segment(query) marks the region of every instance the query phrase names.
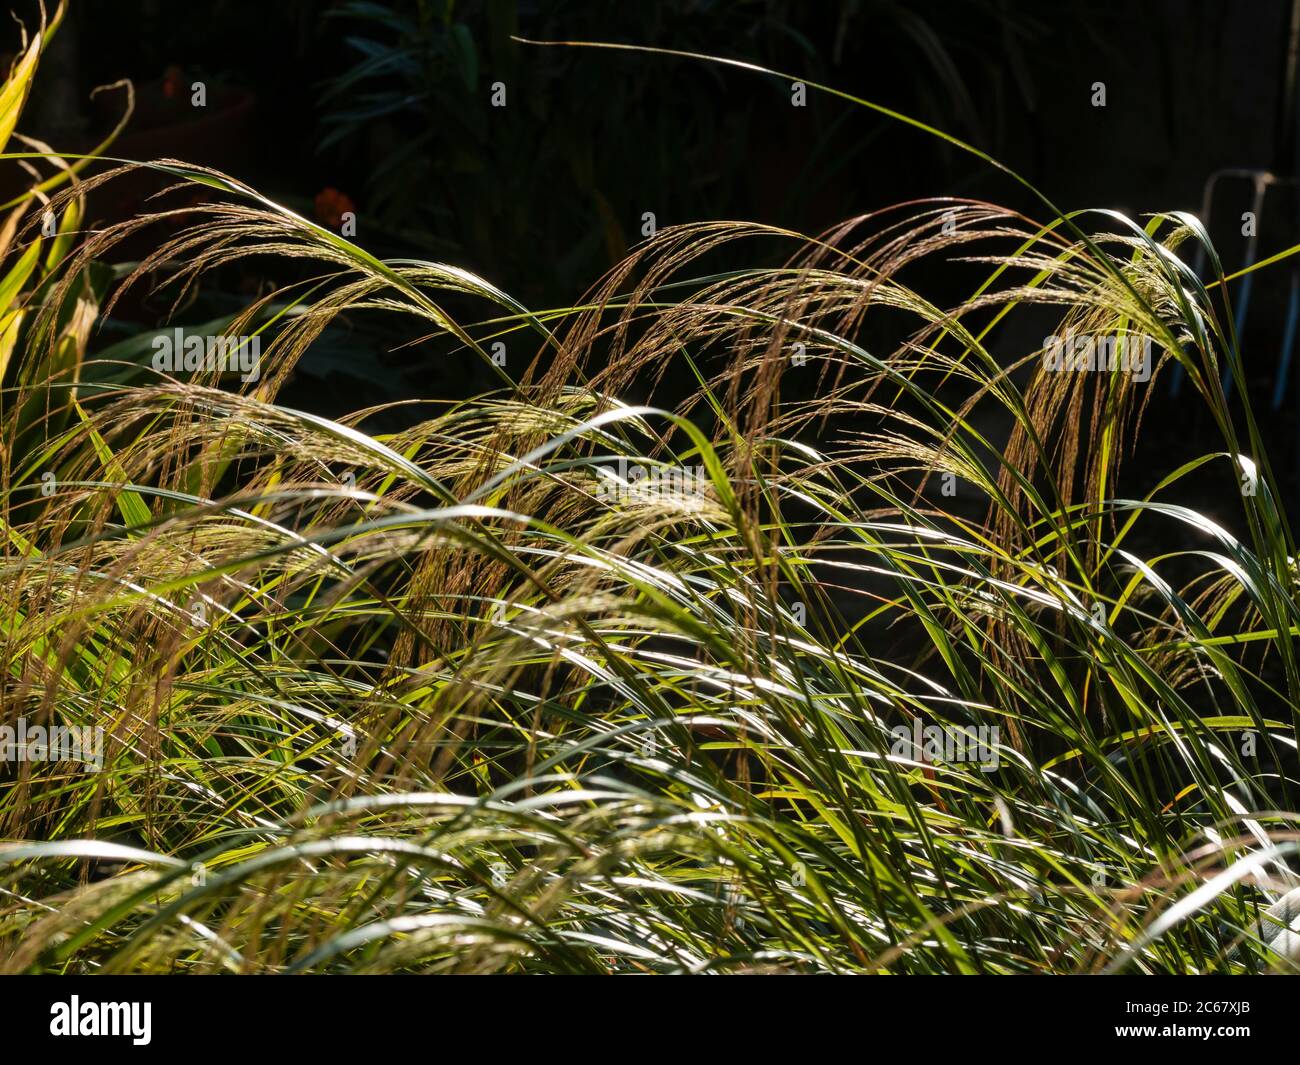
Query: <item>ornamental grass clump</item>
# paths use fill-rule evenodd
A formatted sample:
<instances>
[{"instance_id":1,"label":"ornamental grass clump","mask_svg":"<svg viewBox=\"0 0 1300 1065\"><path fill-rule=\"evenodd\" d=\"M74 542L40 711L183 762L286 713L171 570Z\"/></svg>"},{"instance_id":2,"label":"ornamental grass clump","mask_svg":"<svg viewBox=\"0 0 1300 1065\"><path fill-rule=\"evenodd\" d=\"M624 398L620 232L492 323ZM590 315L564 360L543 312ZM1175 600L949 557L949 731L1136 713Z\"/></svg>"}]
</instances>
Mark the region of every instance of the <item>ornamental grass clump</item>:
<instances>
[{"instance_id":1,"label":"ornamental grass clump","mask_svg":"<svg viewBox=\"0 0 1300 1065\"><path fill-rule=\"evenodd\" d=\"M259 374L154 368L146 341L68 366L41 343L18 345L5 384L0 657L4 723L102 729L102 765L59 759L0 762L0 968L10 972L1255 972L1294 969L1275 904L1297 885L1296 549L1256 423L1226 401L1221 371L1242 368L1218 262L1197 219L1172 212L1138 222L1109 211L1037 218L974 200L925 201L862 216L814 238L757 224L711 223L663 228L574 305L531 311L473 272L438 262L384 259L213 171L165 161L153 166L208 198L81 234L42 299L60 309L123 239L158 221L169 235L113 289L150 284L175 297L250 255L292 265L298 279L247 304L220 335L258 343ZM394 358L484 361L502 382L489 394L413 401L332 420L276 402L294 367L331 322L382 314L416 342ZM1142 450L1142 413L1167 399L1152 386L1178 364L1221 441L1167 469ZM1050 338L1071 336L1150 353L1150 373L1051 369ZM1185 503L1189 484L1216 493L1213 516ZM1185 263L1201 245L1215 273L1204 283Z\"/></svg>"}]
</instances>

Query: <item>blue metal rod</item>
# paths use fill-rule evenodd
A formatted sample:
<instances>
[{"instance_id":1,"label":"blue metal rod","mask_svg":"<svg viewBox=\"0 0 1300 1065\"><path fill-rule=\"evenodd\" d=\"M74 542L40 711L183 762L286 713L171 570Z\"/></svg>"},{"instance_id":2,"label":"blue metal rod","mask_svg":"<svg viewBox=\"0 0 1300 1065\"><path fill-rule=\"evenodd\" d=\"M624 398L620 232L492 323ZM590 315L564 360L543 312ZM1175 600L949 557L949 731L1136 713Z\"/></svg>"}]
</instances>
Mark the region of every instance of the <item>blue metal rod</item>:
<instances>
[{"instance_id":1,"label":"blue metal rod","mask_svg":"<svg viewBox=\"0 0 1300 1065\"><path fill-rule=\"evenodd\" d=\"M1278 374L1276 378L1272 406L1275 411L1280 409L1284 398L1297 330L1297 325L1300 321L1300 273L1293 271L1291 275L1288 307Z\"/></svg>"}]
</instances>

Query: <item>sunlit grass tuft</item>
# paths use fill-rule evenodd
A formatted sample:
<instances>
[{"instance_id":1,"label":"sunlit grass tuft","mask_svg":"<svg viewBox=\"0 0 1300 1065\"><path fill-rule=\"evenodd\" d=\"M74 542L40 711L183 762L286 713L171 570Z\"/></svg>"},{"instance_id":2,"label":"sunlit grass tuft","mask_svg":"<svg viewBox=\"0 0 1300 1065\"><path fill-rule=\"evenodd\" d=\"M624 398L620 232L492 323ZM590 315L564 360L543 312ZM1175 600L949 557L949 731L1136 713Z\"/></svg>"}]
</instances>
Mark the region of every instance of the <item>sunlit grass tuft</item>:
<instances>
[{"instance_id":1,"label":"sunlit grass tuft","mask_svg":"<svg viewBox=\"0 0 1300 1065\"><path fill-rule=\"evenodd\" d=\"M1297 614L1295 548L1254 423L1236 424L1219 385L1222 363L1239 361L1229 319L1177 250L1206 236L1191 218L1158 215L1144 227L1108 213L1047 225L985 203L943 200L856 219L817 239L734 223L664 229L577 306L530 313L483 279L445 264L381 260L222 176L169 163L164 168L220 195L169 215L178 233L134 272L184 285L249 254L277 255L315 273L231 321L231 335L262 329L264 374L243 387L131 365L29 376L6 388L2 623L4 721L103 728L102 766L19 760L0 770L0 963L5 971L288 972L1240 972L1295 967L1266 907L1296 887ZM328 323L361 309L397 317L440 358L491 360L495 338L538 356L492 395L402 407L405 429L379 430L381 410L334 422L277 404L277 391ZM1224 438L1214 451L1126 487L1151 383L1176 359ZM1152 375L1049 372L1020 320L1056 333L1151 338ZM147 219L90 234L48 298L62 301L81 272ZM1182 488L1222 485L1214 519L1177 502ZM711 257L749 250L754 268L718 272ZM954 760L959 735L983 737L977 759ZM956 300L933 294L982 277Z\"/></svg>"}]
</instances>

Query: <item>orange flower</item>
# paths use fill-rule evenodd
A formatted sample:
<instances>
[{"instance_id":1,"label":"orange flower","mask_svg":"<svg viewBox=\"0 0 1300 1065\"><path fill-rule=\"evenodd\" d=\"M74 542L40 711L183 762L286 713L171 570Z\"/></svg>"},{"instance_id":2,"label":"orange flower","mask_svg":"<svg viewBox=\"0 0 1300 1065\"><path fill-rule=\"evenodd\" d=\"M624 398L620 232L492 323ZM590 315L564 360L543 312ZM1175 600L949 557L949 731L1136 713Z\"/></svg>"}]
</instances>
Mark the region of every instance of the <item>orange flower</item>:
<instances>
[{"instance_id":1,"label":"orange flower","mask_svg":"<svg viewBox=\"0 0 1300 1065\"><path fill-rule=\"evenodd\" d=\"M172 99L184 92L184 76L182 68L176 65L169 65L164 72L162 86L164 97Z\"/></svg>"},{"instance_id":2,"label":"orange flower","mask_svg":"<svg viewBox=\"0 0 1300 1065\"><path fill-rule=\"evenodd\" d=\"M332 187L325 187L315 197L314 202L317 218L322 222L335 228L341 223L343 214L349 212L355 212L355 206L347 195Z\"/></svg>"}]
</instances>

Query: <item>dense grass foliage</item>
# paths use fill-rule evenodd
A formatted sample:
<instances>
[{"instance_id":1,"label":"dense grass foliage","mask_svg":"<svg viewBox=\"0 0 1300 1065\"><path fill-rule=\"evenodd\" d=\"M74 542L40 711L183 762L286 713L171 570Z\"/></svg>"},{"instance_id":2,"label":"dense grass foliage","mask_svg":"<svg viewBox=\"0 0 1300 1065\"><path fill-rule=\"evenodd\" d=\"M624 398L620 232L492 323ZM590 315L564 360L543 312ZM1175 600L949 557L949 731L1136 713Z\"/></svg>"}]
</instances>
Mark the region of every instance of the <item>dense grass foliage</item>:
<instances>
[{"instance_id":1,"label":"dense grass foliage","mask_svg":"<svg viewBox=\"0 0 1300 1065\"><path fill-rule=\"evenodd\" d=\"M262 339L258 380L153 371L146 343L60 364L39 336L18 347L4 390L2 722L103 727L102 767L24 759L0 767L0 963L9 972L1249 972L1288 968L1264 909L1295 886L1299 603L1292 536L1249 412L1233 414L1220 375L1240 360L1223 300L1184 265L1186 247L1209 243L1194 218L1160 215L1143 226L1109 213L1040 222L979 202L920 203L857 219L816 239L733 222L663 229L575 306L530 313L483 279L438 262L384 261L219 174L165 164L210 197L165 213L172 235L122 283L187 287L249 254L292 260L305 280L250 304L226 332ZM334 422L277 404L277 391L327 323L361 312L404 317L440 359L508 358L496 394L402 406L405 429L377 432L375 410ZM1160 373L1181 363L1223 444L1177 469L1126 465ZM1040 341L1014 348L1021 320L1038 334L1150 338L1154 376L1046 370ZM31 310L55 318L140 220L88 233ZM898 741L897 726L922 736L997 729L979 762ZM1213 518L1176 501L1190 479L1222 490ZM718 273L709 261L723 247L749 251L755 267Z\"/></svg>"}]
</instances>

